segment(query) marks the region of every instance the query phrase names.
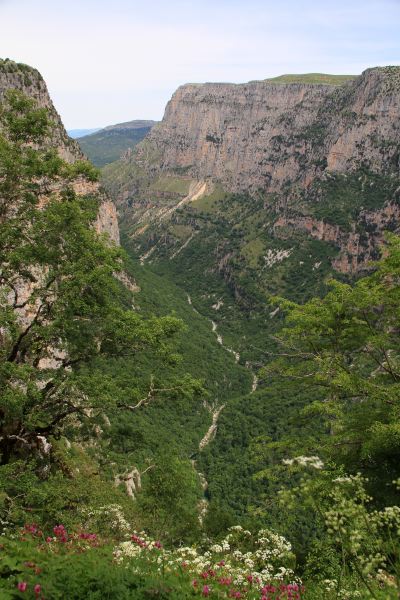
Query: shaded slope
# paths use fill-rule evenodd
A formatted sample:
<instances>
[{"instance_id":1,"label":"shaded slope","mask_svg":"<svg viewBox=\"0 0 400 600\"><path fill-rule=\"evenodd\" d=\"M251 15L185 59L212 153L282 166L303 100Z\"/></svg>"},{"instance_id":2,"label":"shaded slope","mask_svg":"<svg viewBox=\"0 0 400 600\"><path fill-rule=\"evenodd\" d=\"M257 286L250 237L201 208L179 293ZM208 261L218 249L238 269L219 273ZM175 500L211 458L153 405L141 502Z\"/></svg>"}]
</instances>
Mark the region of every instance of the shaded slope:
<instances>
[{"instance_id":1,"label":"shaded slope","mask_svg":"<svg viewBox=\"0 0 400 600\"><path fill-rule=\"evenodd\" d=\"M101 167L117 160L126 152L133 148L137 144L150 132L155 123L154 121L138 120L109 126L89 135L79 136L79 144L85 154L96 166Z\"/></svg>"}]
</instances>

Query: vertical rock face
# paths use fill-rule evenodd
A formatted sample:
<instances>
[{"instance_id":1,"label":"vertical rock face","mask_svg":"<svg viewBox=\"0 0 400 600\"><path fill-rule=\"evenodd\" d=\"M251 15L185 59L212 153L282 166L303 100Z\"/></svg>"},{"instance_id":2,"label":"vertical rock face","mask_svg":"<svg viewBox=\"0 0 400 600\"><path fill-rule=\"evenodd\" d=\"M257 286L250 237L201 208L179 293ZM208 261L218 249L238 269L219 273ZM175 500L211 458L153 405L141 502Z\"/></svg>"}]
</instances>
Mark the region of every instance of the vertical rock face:
<instances>
[{"instance_id":1,"label":"vertical rock face","mask_svg":"<svg viewBox=\"0 0 400 600\"><path fill-rule=\"evenodd\" d=\"M38 71L32 67L14 62L6 59L7 60L0 60L0 102L8 89L17 89L36 101L39 107L47 109L54 124L54 128L51 137L48 142L49 146L56 147L61 157L68 162L73 162L78 159L84 157L77 142L69 138L49 95L46 84Z\"/></svg>"},{"instance_id":2,"label":"vertical rock face","mask_svg":"<svg viewBox=\"0 0 400 600\"><path fill-rule=\"evenodd\" d=\"M400 67L386 67L367 70L349 86L328 98L318 118L320 123L326 128L327 134L324 146L327 160L327 169L331 171L345 172L361 166L367 167L376 172L400 174L399 142L400 144Z\"/></svg>"},{"instance_id":3,"label":"vertical rock face","mask_svg":"<svg viewBox=\"0 0 400 600\"><path fill-rule=\"evenodd\" d=\"M341 85L303 83L278 83L262 81L245 84L190 84L180 87L167 105L163 121L153 129L143 144L138 146L135 163L150 170L183 170L198 179L212 178L222 183L230 191L278 190L294 181L306 185L326 168L332 171L344 172L366 165L373 170L399 170L400 104L400 67L368 69L360 76Z\"/></svg>"},{"instance_id":4,"label":"vertical rock face","mask_svg":"<svg viewBox=\"0 0 400 600\"><path fill-rule=\"evenodd\" d=\"M115 244L119 245L119 230L117 217L116 210L114 203L106 197L104 197L99 207L97 218L95 224L95 228L98 233L107 233L110 238Z\"/></svg>"},{"instance_id":5,"label":"vertical rock face","mask_svg":"<svg viewBox=\"0 0 400 600\"><path fill-rule=\"evenodd\" d=\"M77 142L69 138L49 95L46 84L38 71L30 66L19 64L9 60L0 60L0 103L7 90L17 89L35 100L39 107L47 109L54 124L50 137L46 143L49 147L56 148L59 155L68 162L72 163L85 158ZM99 196L101 201L97 220L95 226L98 231L107 234L114 243L119 244L119 232L116 211L114 205L102 190L97 183L90 183L82 179L77 181L74 185L75 192L79 195L94 195Z\"/></svg>"},{"instance_id":6,"label":"vertical rock face","mask_svg":"<svg viewBox=\"0 0 400 600\"><path fill-rule=\"evenodd\" d=\"M324 243L340 253L331 259L331 265L342 272L353 273L364 268L377 254L377 247L382 242L384 230L399 231L400 157L400 67L377 67L353 77L315 76L283 76L277 79L239 84L213 83L183 85L175 92L166 108L164 118L134 150L131 155L104 170L104 182L120 206L121 221L135 239L142 258L156 260L165 254L167 244L171 247L170 258L183 257L187 247L200 243L199 232L205 223L196 216L196 202L206 213L212 203L213 217L205 216L209 225L217 213L221 220L229 216L229 210L243 212L234 227L241 229L246 210L260 197L264 205L247 232L253 245L249 254L255 253L255 237L259 248L275 242L277 248L301 236ZM207 191L202 195L210 198L199 205L198 198L191 198L187 191L197 185ZM224 259L230 269L234 261L228 252L218 257L218 266ZM218 204L217 196L227 192L230 199ZM235 208L232 194L241 194L240 205ZM236 261L244 260L241 253Z\"/></svg>"},{"instance_id":7,"label":"vertical rock face","mask_svg":"<svg viewBox=\"0 0 400 600\"><path fill-rule=\"evenodd\" d=\"M293 154L295 150L304 154L306 145L297 143L285 160L285 167L276 164L282 143L281 137L293 135L293 131L306 127L312 123L320 105L331 91L331 86L319 86L296 84L284 85L257 82L242 85L220 84L186 85L177 90L168 104L161 125L155 127L148 138L148 144L152 143L161 155L160 165L165 169L187 169L198 179L212 178L218 180L229 190L247 190L268 187L275 169L273 182L284 181L297 167ZM138 160L144 159L146 150L138 155Z\"/></svg>"}]
</instances>

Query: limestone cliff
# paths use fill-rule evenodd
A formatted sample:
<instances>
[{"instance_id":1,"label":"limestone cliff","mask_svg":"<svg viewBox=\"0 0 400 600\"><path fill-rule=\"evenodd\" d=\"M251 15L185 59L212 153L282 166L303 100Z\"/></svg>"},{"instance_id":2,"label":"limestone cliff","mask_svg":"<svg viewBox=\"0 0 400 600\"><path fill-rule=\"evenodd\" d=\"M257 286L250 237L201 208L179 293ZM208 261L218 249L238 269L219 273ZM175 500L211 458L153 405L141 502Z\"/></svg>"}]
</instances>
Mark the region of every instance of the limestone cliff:
<instances>
[{"instance_id":1,"label":"limestone cliff","mask_svg":"<svg viewBox=\"0 0 400 600\"><path fill-rule=\"evenodd\" d=\"M68 162L72 163L77 160L85 158L78 143L67 135L66 131L49 95L46 84L38 71L32 67L7 60L0 60L0 103L5 93L8 89L17 89L35 100L39 107L46 108L54 125L49 138L45 144L56 149L60 156ZM97 220L94 227L100 232L107 233L113 242L119 244L119 232L116 211L114 205L97 183L90 183L82 179L73 185L77 195L98 195L101 201Z\"/></svg>"},{"instance_id":2,"label":"limestone cliff","mask_svg":"<svg viewBox=\"0 0 400 600\"><path fill-rule=\"evenodd\" d=\"M362 165L377 171L399 172L400 106L400 67L368 69L360 76L341 85L305 83L280 83L261 81L238 85L228 84L190 84L179 87L168 104L162 122L153 128L143 144L139 146L134 159L137 165L151 171L179 170L197 179L211 179L220 181L228 191L280 190L284 186L296 182L304 186L325 170L346 172Z\"/></svg>"},{"instance_id":3,"label":"limestone cliff","mask_svg":"<svg viewBox=\"0 0 400 600\"><path fill-rule=\"evenodd\" d=\"M278 238L288 240L300 234L326 243L335 248L336 256L332 256L331 264L336 269L348 274L363 269L375 253L386 229L399 230L398 207L400 179L400 67L370 68L357 77L294 76L240 84L212 83L183 85L175 92L166 108L164 118L134 150L130 155L104 169L104 182L119 204L122 222L145 259L168 252L172 259L193 244L193 237L203 225L189 210L200 198L193 190L204 190L201 195L214 198L212 189L242 195L242 212L251 205L249 198L263 198L263 207L251 234L261 239L268 230L271 241ZM226 263L229 269L233 259L225 259L228 254L217 257L216 264ZM234 206L226 201L221 214Z\"/></svg>"}]
</instances>

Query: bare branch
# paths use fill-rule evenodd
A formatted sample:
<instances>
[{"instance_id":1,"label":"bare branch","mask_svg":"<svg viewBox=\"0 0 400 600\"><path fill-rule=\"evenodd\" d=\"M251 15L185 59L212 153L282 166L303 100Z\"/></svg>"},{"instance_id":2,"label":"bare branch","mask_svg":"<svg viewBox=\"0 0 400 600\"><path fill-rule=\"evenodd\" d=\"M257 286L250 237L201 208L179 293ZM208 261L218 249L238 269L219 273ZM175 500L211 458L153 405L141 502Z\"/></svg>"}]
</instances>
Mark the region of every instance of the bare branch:
<instances>
[{"instance_id":1,"label":"bare branch","mask_svg":"<svg viewBox=\"0 0 400 600\"><path fill-rule=\"evenodd\" d=\"M152 375L151 377L149 390L146 396L140 400L134 405L120 404L116 405L120 408L125 408L133 411L139 408L144 405L145 406L149 404L151 400L153 400L158 393L164 393L173 391L177 391L180 387L158 388L154 388L154 376Z\"/></svg>"}]
</instances>

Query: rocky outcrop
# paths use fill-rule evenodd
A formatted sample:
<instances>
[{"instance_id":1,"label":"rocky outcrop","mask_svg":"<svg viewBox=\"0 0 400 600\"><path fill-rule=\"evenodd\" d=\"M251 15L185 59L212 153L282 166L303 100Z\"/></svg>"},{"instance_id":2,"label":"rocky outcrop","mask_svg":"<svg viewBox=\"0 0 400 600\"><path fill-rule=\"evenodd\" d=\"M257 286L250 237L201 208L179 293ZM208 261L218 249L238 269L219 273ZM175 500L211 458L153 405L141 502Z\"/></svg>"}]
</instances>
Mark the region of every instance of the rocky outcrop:
<instances>
[{"instance_id":1,"label":"rocky outcrop","mask_svg":"<svg viewBox=\"0 0 400 600\"><path fill-rule=\"evenodd\" d=\"M77 142L68 137L66 131L49 95L46 84L41 75L37 70L27 65L13 62L7 59L5 60L0 60L0 103L6 91L10 89L15 89L19 90L28 96L34 99L39 107L47 109L54 124L54 128L48 141L48 145L56 148L61 157L68 162L73 162L78 159L84 157Z\"/></svg>"},{"instance_id":2,"label":"rocky outcrop","mask_svg":"<svg viewBox=\"0 0 400 600\"><path fill-rule=\"evenodd\" d=\"M168 171L183 172L198 180L212 179L221 182L226 190L233 191L279 190L295 182L305 187L323 170L345 172L365 166L374 171L400 172L399 144L400 134L400 67L368 69L360 76L342 85L303 83L279 83L261 81L244 84L187 84L177 90L168 104L162 122L154 127L144 142L140 143L133 157L134 165L152 173Z\"/></svg>"},{"instance_id":3,"label":"rocky outcrop","mask_svg":"<svg viewBox=\"0 0 400 600\"><path fill-rule=\"evenodd\" d=\"M38 71L32 67L7 60L0 60L0 104L6 92L11 89L17 89L35 100L39 107L47 109L54 126L46 143L50 147L55 148L60 156L69 163L85 158L78 143L67 135L66 131L49 95L46 84ZM83 179L80 179L74 183L74 190L79 195L98 195L101 201L98 215L95 226L99 232L108 234L113 243L119 244L119 231L115 206L101 189L98 183L91 183Z\"/></svg>"},{"instance_id":4,"label":"rocky outcrop","mask_svg":"<svg viewBox=\"0 0 400 600\"><path fill-rule=\"evenodd\" d=\"M109 198L105 197L100 204L98 213L97 218L95 224L95 228L98 233L107 233L109 237L115 244L119 245L119 230L117 217L115 205Z\"/></svg>"},{"instance_id":5,"label":"rocky outcrop","mask_svg":"<svg viewBox=\"0 0 400 600\"><path fill-rule=\"evenodd\" d=\"M361 211L358 224L353 223L350 231L343 231L339 225L335 225L307 216L298 216L294 217L282 216L277 219L273 226L275 234L279 237L287 237L290 230L304 231L312 238L332 244L339 248L339 254L332 262L333 267L340 272L350 274L368 268L368 264L377 257L377 248L381 242L383 232L389 230L398 232L400 221L400 207L395 201L376 211Z\"/></svg>"}]
</instances>

